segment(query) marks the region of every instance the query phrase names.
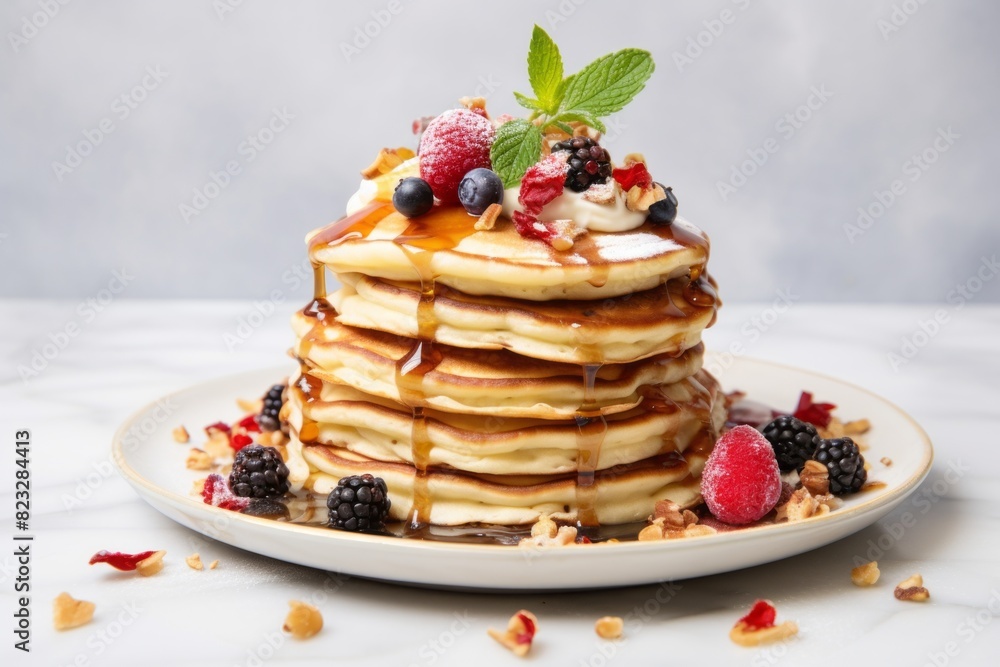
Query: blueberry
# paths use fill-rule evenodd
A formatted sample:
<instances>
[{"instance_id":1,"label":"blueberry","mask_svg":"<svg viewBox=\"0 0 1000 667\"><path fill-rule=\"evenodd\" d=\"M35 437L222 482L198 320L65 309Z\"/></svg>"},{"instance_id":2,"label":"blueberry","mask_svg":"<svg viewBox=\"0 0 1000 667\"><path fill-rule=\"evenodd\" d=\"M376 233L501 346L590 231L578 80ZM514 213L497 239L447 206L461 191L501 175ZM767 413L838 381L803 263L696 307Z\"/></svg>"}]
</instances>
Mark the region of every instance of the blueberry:
<instances>
[{"instance_id":1,"label":"blueberry","mask_svg":"<svg viewBox=\"0 0 1000 667\"><path fill-rule=\"evenodd\" d=\"M676 219L678 203L677 198L669 187L662 186L666 194L666 198L649 205L647 220L655 224L670 224Z\"/></svg>"},{"instance_id":2,"label":"blueberry","mask_svg":"<svg viewBox=\"0 0 1000 667\"><path fill-rule=\"evenodd\" d=\"M401 180L393 192L392 203L398 212L409 218L417 217L425 214L430 211L433 205L433 193L429 184L424 180L418 177L409 177Z\"/></svg>"},{"instance_id":3,"label":"blueberry","mask_svg":"<svg viewBox=\"0 0 1000 667\"><path fill-rule=\"evenodd\" d=\"M476 215L482 215L491 204L502 204L504 193L503 185L499 176L490 169L482 168L477 168L466 173L459 185L458 191L459 199L469 214Z\"/></svg>"}]
</instances>

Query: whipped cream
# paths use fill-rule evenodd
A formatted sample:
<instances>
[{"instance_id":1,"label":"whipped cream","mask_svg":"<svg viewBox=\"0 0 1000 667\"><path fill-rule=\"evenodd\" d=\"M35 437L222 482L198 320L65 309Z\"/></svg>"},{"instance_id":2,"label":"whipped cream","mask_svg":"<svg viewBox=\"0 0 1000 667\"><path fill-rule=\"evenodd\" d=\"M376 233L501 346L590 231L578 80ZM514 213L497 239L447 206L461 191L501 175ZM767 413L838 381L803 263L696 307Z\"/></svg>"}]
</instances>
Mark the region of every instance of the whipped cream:
<instances>
[{"instance_id":1,"label":"whipped cream","mask_svg":"<svg viewBox=\"0 0 1000 667\"><path fill-rule=\"evenodd\" d=\"M379 192L379 181L396 173L415 176L420 174L414 173L419 157L413 157L401 163L393 170L374 179L362 179L358 189L349 199L346 208L346 214L351 215L375 200ZM392 189L398 183L394 180L392 184Z\"/></svg>"},{"instance_id":2,"label":"whipped cream","mask_svg":"<svg viewBox=\"0 0 1000 667\"><path fill-rule=\"evenodd\" d=\"M625 205L624 195L616 186L614 201L606 204L592 202L584 198L584 193L578 193L567 189L559 196L543 208L537 217L539 221L571 220L579 227L593 231L608 232L621 232L635 229L642 225L646 218L646 213L629 211ZM505 190L503 205L503 214L510 217L514 211L520 209L519 196L520 184Z\"/></svg>"}]
</instances>

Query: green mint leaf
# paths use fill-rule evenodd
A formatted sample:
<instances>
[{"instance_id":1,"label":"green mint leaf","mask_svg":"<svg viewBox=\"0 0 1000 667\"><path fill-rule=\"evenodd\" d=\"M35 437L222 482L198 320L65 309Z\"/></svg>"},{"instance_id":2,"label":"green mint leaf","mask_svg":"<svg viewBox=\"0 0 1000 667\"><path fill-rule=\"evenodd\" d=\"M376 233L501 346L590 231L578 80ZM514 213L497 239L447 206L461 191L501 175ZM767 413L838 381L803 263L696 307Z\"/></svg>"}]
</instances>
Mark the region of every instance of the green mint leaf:
<instances>
[{"instance_id":1,"label":"green mint leaf","mask_svg":"<svg viewBox=\"0 0 1000 667\"><path fill-rule=\"evenodd\" d=\"M599 58L574 75L566 87L560 108L567 111L586 112L599 117L607 116L620 110L632 100L643 88L654 69L654 63L648 51L629 48Z\"/></svg>"},{"instance_id":2,"label":"green mint leaf","mask_svg":"<svg viewBox=\"0 0 1000 667\"><path fill-rule=\"evenodd\" d=\"M515 99L521 106L532 111L544 112L545 110L539 101L528 97L520 93L514 92Z\"/></svg>"},{"instance_id":3,"label":"green mint leaf","mask_svg":"<svg viewBox=\"0 0 1000 667\"><path fill-rule=\"evenodd\" d=\"M551 122L561 122L561 128L569 127L563 124L569 122L581 122L586 125L603 133L606 132L606 127L597 117L586 111L571 110L561 112L556 116L553 117Z\"/></svg>"},{"instance_id":4,"label":"green mint leaf","mask_svg":"<svg viewBox=\"0 0 1000 667\"><path fill-rule=\"evenodd\" d=\"M537 162L540 156L543 138L541 131L537 126L524 119L515 119L505 123L498 128L495 139L490 150L492 168L500 177L505 188L512 187L519 182L528 168Z\"/></svg>"},{"instance_id":5,"label":"green mint leaf","mask_svg":"<svg viewBox=\"0 0 1000 667\"><path fill-rule=\"evenodd\" d=\"M557 94L560 85L563 80L563 63L558 47L548 34L539 26L535 24L529 46L528 61L528 72L530 84L545 113L554 113L559 106L560 99Z\"/></svg>"}]
</instances>

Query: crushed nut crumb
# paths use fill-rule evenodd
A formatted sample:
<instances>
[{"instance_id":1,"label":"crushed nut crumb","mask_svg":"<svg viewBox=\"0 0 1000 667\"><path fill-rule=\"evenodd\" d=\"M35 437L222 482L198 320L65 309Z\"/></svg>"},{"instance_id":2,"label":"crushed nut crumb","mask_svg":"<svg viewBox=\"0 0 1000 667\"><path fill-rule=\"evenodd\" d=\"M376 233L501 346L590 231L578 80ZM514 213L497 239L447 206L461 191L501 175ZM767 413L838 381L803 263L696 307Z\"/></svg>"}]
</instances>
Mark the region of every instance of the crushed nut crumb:
<instances>
[{"instance_id":1,"label":"crushed nut crumb","mask_svg":"<svg viewBox=\"0 0 1000 667\"><path fill-rule=\"evenodd\" d=\"M878 580L880 575L880 571L876 560L851 569L851 580L856 586L863 587L873 586Z\"/></svg>"},{"instance_id":2,"label":"crushed nut crumb","mask_svg":"<svg viewBox=\"0 0 1000 667\"><path fill-rule=\"evenodd\" d=\"M781 624L764 628L752 628L741 622L737 623L730 632L730 639L735 643L742 646L749 647L784 640L796 635L799 631L796 623L792 621L786 621Z\"/></svg>"},{"instance_id":3,"label":"crushed nut crumb","mask_svg":"<svg viewBox=\"0 0 1000 667\"><path fill-rule=\"evenodd\" d=\"M202 471L211 469L213 461L212 457L206 451L196 448L192 448L189 452L185 464L188 469Z\"/></svg>"},{"instance_id":4,"label":"crushed nut crumb","mask_svg":"<svg viewBox=\"0 0 1000 667\"><path fill-rule=\"evenodd\" d=\"M238 407L244 413L257 415L263 410L263 398L251 399L247 399L239 398L235 401Z\"/></svg>"},{"instance_id":5,"label":"crushed nut crumb","mask_svg":"<svg viewBox=\"0 0 1000 667\"><path fill-rule=\"evenodd\" d=\"M290 633L294 638L302 640L315 636L323 627L323 621L322 614L316 606L292 599L289 603L290 609L283 626L283 630Z\"/></svg>"},{"instance_id":6,"label":"crushed nut crumb","mask_svg":"<svg viewBox=\"0 0 1000 667\"><path fill-rule=\"evenodd\" d=\"M209 570L213 570L217 568L219 564L220 561L217 559L211 562L208 567Z\"/></svg>"},{"instance_id":7,"label":"crushed nut crumb","mask_svg":"<svg viewBox=\"0 0 1000 667\"><path fill-rule=\"evenodd\" d=\"M183 444L190 442L190 435L186 428L182 425L175 427L172 431L172 435L175 442Z\"/></svg>"},{"instance_id":8,"label":"crushed nut crumb","mask_svg":"<svg viewBox=\"0 0 1000 667\"><path fill-rule=\"evenodd\" d=\"M151 576L156 574L162 570L164 565L164 558L166 551L160 550L155 552L144 560L140 561L136 564L136 571L142 576Z\"/></svg>"},{"instance_id":9,"label":"crushed nut crumb","mask_svg":"<svg viewBox=\"0 0 1000 667\"><path fill-rule=\"evenodd\" d=\"M93 602L75 599L67 593L63 592L55 598L53 605L53 623L56 630L67 630L87 624L92 620L96 607Z\"/></svg>"},{"instance_id":10,"label":"crushed nut crumb","mask_svg":"<svg viewBox=\"0 0 1000 667\"><path fill-rule=\"evenodd\" d=\"M827 467L821 463L815 460L808 460L799 474L800 481L803 487L813 496L820 496L829 494L829 473Z\"/></svg>"},{"instance_id":11,"label":"crushed nut crumb","mask_svg":"<svg viewBox=\"0 0 1000 667\"><path fill-rule=\"evenodd\" d=\"M884 466L888 467L892 465L893 463L892 459L888 457L883 457L879 460Z\"/></svg>"},{"instance_id":12,"label":"crushed nut crumb","mask_svg":"<svg viewBox=\"0 0 1000 667\"><path fill-rule=\"evenodd\" d=\"M497 220L502 212L502 205L495 203L489 205L474 225L474 229L478 231L488 231L493 229Z\"/></svg>"},{"instance_id":13,"label":"crushed nut crumb","mask_svg":"<svg viewBox=\"0 0 1000 667\"><path fill-rule=\"evenodd\" d=\"M529 611L522 609L512 616L505 631L501 632L493 629L488 630L488 635L520 657L524 657L530 649L537 630L537 618Z\"/></svg>"},{"instance_id":14,"label":"crushed nut crumb","mask_svg":"<svg viewBox=\"0 0 1000 667\"><path fill-rule=\"evenodd\" d=\"M598 636L605 639L618 639L622 637L624 624L622 617L605 616L598 619L595 624L595 631Z\"/></svg>"},{"instance_id":15,"label":"crushed nut crumb","mask_svg":"<svg viewBox=\"0 0 1000 667\"><path fill-rule=\"evenodd\" d=\"M197 570L203 570L204 566L201 560L200 554L195 553L188 556L185 560L186 564L192 569Z\"/></svg>"},{"instance_id":16,"label":"crushed nut crumb","mask_svg":"<svg viewBox=\"0 0 1000 667\"><path fill-rule=\"evenodd\" d=\"M921 574L915 574L896 586L894 591L894 595L898 600L919 602L926 601L930 597L929 592L923 585L923 580Z\"/></svg>"}]
</instances>

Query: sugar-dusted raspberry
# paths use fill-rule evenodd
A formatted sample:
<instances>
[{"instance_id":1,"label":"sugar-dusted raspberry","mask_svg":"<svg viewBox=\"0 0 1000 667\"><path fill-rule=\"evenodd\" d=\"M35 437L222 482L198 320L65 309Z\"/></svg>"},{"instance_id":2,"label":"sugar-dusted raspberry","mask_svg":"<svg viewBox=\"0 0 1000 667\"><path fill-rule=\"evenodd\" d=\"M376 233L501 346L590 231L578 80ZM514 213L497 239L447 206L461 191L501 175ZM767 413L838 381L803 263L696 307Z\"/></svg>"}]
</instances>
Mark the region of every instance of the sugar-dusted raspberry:
<instances>
[{"instance_id":1,"label":"sugar-dusted raspberry","mask_svg":"<svg viewBox=\"0 0 1000 667\"><path fill-rule=\"evenodd\" d=\"M813 393L803 391L801 392L798 404L793 414L794 417L804 422L810 423L822 428L827 427L832 419L832 412L837 406L831 403L817 403L813 402Z\"/></svg>"},{"instance_id":2,"label":"sugar-dusted raspberry","mask_svg":"<svg viewBox=\"0 0 1000 667\"><path fill-rule=\"evenodd\" d=\"M491 168L490 149L495 136L493 124L483 116L468 109L453 109L443 113L430 122L421 137L419 150L420 164L420 177L427 181L436 197L444 203L458 203L458 186L465 174L476 168Z\"/></svg>"},{"instance_id":3,"label":"sugar-dusted raspberry","mask_svg":"<svg viewBox=\"0 0 1000 667\"><path fill-rule=\"evenodd\" d=\"M513 211L512 218L516 230L522 237L529 238L535 238L548 243L556 236L555 231L543 222L539 221L533 216L521 211Z\"/></svg>"},{"instance_id":4,"label":"sugar-dusted raspberry","mask_svg":"<svg viewBox=\"0 0 1000 667\"><path fill-rule=\"evenodd\" d=\"M623 191L627 191L636 185L644 187L648 187L653 184L653 180L644 163L640 162L634 162L627 167L614 169L612 173L614 180L619 183Z\"/></svg>"},{"instance_id":5,"label":"sugar-dusted raspberry","mask_svg":"<svg viewBox=\"0 0 1000 667\"><path fill-rule=\"evenodd\" d=\"M568 168L566 152L557 152L549 155L530 167L523 176L520 186L519 201L529 215L536 217L544 206L562 194Z\"/></svg>"},{"instance_id":6,"label":"sugar-dusted raspberry","mask_svg":"<svg viewBox=\"0 0 1000 667\"><path fill-rule=\"evenodd\" d=\"M224 477L218 474L211 474L205 480L202 492L203 503L234 511L241 511L249 505L251 499L236 496L229 488Z\"/></svg>"},{"instance_id":7,"label":"sugar-dusted raspberry","mask_svg":"<svg viewBox=\"0 0 1000 667\"><path fill-rule=\"evenodd\" d=\"M750 523L761 518L774 508L780 496L782 488L779 469L772 446L761 433L749 426L741 425L733 428L719 439L707 461L702 474L701 491L708 508L716 518L728 523L739 525Z\"/></svg>"}]
</instances>

